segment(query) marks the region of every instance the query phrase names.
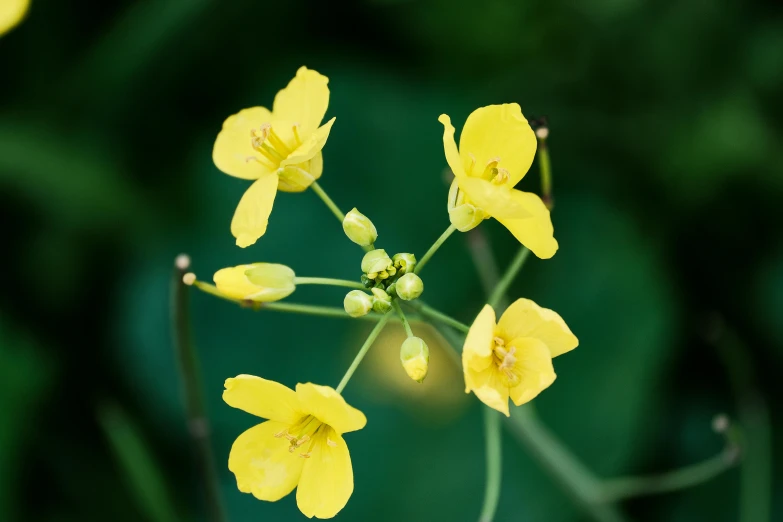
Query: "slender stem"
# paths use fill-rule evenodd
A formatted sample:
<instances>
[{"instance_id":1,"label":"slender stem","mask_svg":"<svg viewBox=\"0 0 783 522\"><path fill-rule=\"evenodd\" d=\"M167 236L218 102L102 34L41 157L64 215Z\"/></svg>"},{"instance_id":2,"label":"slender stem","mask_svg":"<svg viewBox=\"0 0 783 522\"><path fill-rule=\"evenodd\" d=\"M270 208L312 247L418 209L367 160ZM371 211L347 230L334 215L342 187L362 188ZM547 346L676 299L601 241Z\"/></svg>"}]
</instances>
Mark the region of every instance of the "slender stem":
<instances>
[{"instance_id":1,"label":"slender stem","mask_svg":"<svg viewBox=\"0 0 783 522\"><path fill-rule=\"evenodd\" d=\"M308 284L337 286L357 289L366 290L365 286L359 282L347 280L331 278L309 277L295 277L293 282L297 285L303 285Z\"/></svg>"},{"instance_id":2,"label":"slender stem","mask_svg":"<svg viewBox=\"0 0 783 522\"><path fill-rule=\"evenodd\" d=\"M439 311L419 300L414 301L410 301L406 303L424 316L429 317L440 322L458 330L464 333L468 332L470 328L469 326L455 319L450 316Z\"/></svg>"},{"instance_id":3,"label":"slender stem","mask_svg":"<svg viewBox=\"0 0 783 522\"><path fill-rule=\"evenodd\" d=\"M352 376L365 356L369 349L377 338L387 323L391 316L391 311L388 311L378 322L370 333L343 377L335 390L340 394L350 380Z\"/></svg>"},{"instance_id":4,"label":"slender stem","mask_svg":"<svg viewBox=\"0 0 783 522\"><path fill-rule=\"evenodd\" d=\"M541 176L542 198L547 208L551 210L553 205L552 190L552 180L551 165L546 138L539 138L538 155L539 167Z\"/></svg>"},{"instance_id":5,"label":"slender stem","mask_svg":"<svg viewBox=\"0 0 783 522\"><path fill-rule=\"evenodd\" d=\"M210 428L205 409L205 402L202 390L198 356L193 342L190 321L189 300L188 289L182 279L190 264L190 259L184 254L176 259L171 286L171 319L173 342L179 364L179 372L185 403L189 432L197 451L200 471L206 492L205 498L211 522L223 522L227 520L223 507L211 444Z\"/></svg>"},{"instance_id":6,"label":"slender stem","mask_svg":"<svg viewBox=\"0 0 783 522\"><path fill-rule=\"evenodd\" d=\"M341 224L345 218L344 214L334 202L326 193L317 182L312 182L311 187L313 190L321 199L340 222Z\"/></svg>"},{"instance_id":7,"label":"slender stem","mask_svg":"<svg viewBox=\"0 0 783 522\"><path fill-rule=\"evenodd\" d=\"M466 233L467 244L475 267L476 267L485 295L489 295L499 279L497 264L494 257L491 246L482 227L477 227Z\"/></svg>"},{"instance_id":8,"label":"slender stem","mask_svg":"<svg viewBox=\"0 0 783 522\"><path fill-rule=\"evenodd\" d=\"M494 309L507 300L505 295L509 287L529 256L530 250L522 246L501 279L497 284L489 297L488 302Z\"/></svg>"},{"instance_id":9,"label":"slender stem","mask_svg":"<svg viewBox=\"0 0 783 522\"><path fill-rule=\"evenodd\" d=\"M409 338L414 336L408 320L405 315L399 304L398 300L396 299L392 301L392 305L397 313L400 320L406 332L407 336Z\"/></svg>"},{"instance_id":10,"label":"slender stem","mask_svg":"<svg viewBox=\"0 0 783 522\"><path fill-rule=\"evenodd\" d=\"M414 269L414 273L418 274L429 260L435 253L440 247L450 236L456 229L455 225L450 225L433 244L416 265Z\"/></svg>"},{"instance_id":11,"label":"slender stem","mask_svg":"<svg viewBox=\"0 0 783 522\"><path fill-rule=\"evenodd\" d=\"M495 514L499 500L502 475L501 419L500 413L488 407L484 407L486 455L486 480L484 500L479 522L491 522Z\"/></svg>"},{"instance_id":12,"label":"slender stem","mask_svg":"<svg viewBox=\"0 0 783 522\"><path fill-rule=\"evenodd\" d=\"M708 481L736 465L738 460L738 448L729 446L720 453L700 463L656 475L620 478L605 481L601 486L602 492L600 498L603 503L610 503L633 497L665 493L695 486Z\"/></svg>"}]
</instances>

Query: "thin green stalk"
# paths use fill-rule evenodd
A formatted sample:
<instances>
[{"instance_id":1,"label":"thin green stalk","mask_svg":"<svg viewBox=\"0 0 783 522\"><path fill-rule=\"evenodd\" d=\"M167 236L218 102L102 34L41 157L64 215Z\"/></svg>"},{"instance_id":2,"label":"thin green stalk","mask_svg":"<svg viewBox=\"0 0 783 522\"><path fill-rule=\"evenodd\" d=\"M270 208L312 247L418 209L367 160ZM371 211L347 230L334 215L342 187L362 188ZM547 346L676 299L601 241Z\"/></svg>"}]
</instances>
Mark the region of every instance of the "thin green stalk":
<instances>
[{"instance_id":1,"label":"thin green stalk","mask_svg":"<svg viewBox=\"0 0 783 522\"><path fill-rule=\"evenodd\" d=\"M501 280L496 284L494 289L489 297L488 302L493 308L497 308L499 305L503 305L506 300L505 295L509 287L529 256L530 250L522 246L504 274Z\"/></svg>"},{"instance_id":2,"label":"thin green stalk","mask_svg":"<svg viewBox=\"0 0 783 522\"><path fill-rule=\"evenodd\" d=\"M407 337L413 337L414 335L412 331L411 327L402 309L401 308L397 299L394 299L392 304L406 332Z\"/></svg>"},{"instance_id":3,"label":"thin green stalk","mask_svg":"<svg viewBox=\"0 0 783 522\"><path fill-rule=\"evenodd\" d=\"M450 316L439 311L419 300L406 302L406 304L413 308L424 316L429 317L433 319L465 333L469 331L470 327L467 325L455 319Z\"/></svg>"},{"instance_id":4,"label":"thin green stalk","mask_svg":"<svg viewBox=\"0 0 783 522\"><path fill-rule=\"evenodd\" d=\"M391 311L388 311L378 322L370 333L343 377L335 390L340 394L349 381L368 351L387 323L391 316Z\"/></svg>"},{"instance_id":5,"label":"thin green stalk","mask_svg":"<svg viewBox=\"0 0 783 522\"><path fill-rule=\"evenodd\" d=\"M482 227L477 227L465 234L469 250L475 267L478 273L482 288L488 297L499 279L497 264L494 257L491 246Z\"/></svg>"},{"instance_id":6,"label":"thin green stalk","mask_svg":"<svg viewBox=\"0 0 783 522\"><path fill-rule=\"evenodd\" d=\"M541 178L542 199L547 208L551 210L553 205L552 190L552 180L551 165L546 138L546 137L542 138L539 138L538 155L537 153Z\"/></svg>"},{"instance_id":7,"label":"thin green stalk","mask_svg":"<svg viewBox=\"0 0 783 522\"><path fill-rule=\"evenodd\" d=\"M483 407L485 427L486 459L486 478L484 499L479 522L493 522L499 500L502 475L501 419L500 413L488 407Z\"/></svg>"},{"instance_id":8,"label":"thin green stalk","mask_svg":"<svg viewBox=\"0 0 783 522\"><path fill-rule=\"evenodd\" d=\"M331 278L309 277L295 277L293 282L297 285L313 284L314 285L324 285L337 286L357 289L366 290L365 286L359 282L355 281Z\"/></svg>"},{"instance_id":9,"label":"thin green stalk","mask_svg":"<svg viewBox=\"0 0 783 522\"><path fill-rule=\"evenodd\" d=\"M211 444L210 427L206 413L201 381L198 356L193 342L190 321L188 289L182 278L190 266L190 259L185 255L180 255L175 262L171 286L171 322L174 348L178 357L180 378L184 396L190 436L196 446L200 470L206 493L205 497L210 519L214 522L223 522L227 520L223 507Z\"/></svg>"},{"instance_id":10,"label":"thin green stalk","mask_svg":"<svg viewBox=\"0 0 783 522\"><path fill-rule=\"evenodd\" d=\"M334 202L326 193L317 182L312 182L311 187L313 190L321 199L340 222L342 224L345 218L344 214Z\"/></svg>"},{"instance_id":11,"label":"thin green stalk","mask_svg":"<svg viewBox=\"0 0 783 522\"><path fill-rule=\"evenodd\" d=\"M440 247L450 236L457 228L452 224L440 236L419 261L414 268L414 273L418 274L422 270L425 265Z\"/></svg>"}]
</instances>

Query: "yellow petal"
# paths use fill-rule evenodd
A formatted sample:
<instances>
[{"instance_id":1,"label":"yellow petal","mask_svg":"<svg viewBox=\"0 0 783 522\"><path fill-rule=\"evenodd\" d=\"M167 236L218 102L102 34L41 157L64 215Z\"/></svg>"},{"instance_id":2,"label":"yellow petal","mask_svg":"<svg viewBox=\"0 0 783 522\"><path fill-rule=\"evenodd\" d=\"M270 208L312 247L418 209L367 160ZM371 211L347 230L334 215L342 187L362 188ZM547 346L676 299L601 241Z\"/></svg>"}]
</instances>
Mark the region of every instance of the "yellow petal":
<instances>
[{"instance_id":1,"label":"yellow petal","mask_svg":"<svg viewBox=\"0 0 783 522\"><path fill-rule=\"evenodd\" d=\"M347 404L342 396L336 392L333 388L309 383L296 385L296 392L300 402L305 411L331 427L339 433L344 433L362 429L366 424L366 418L363 413Z\"/></svg>"},{"instance_id":2,"label":"yellow petal","mask_svg":"<svg viewBox=\"0 0 783 522\"><path fill-rule=\"evenodd\" d=\"M535 194L512 190L511 195L512 199L529 213L529 217L520 219L513 219L503 216L493 216L510 231L519 242L528 248L538 257L544 259L549 259L555 254L559 246L553 235L553 228L549 212L540 197Z\"/></svg>"},{"instance_id":3,"label":"yellow petal","mask_svg":"<svg viewBox=\"0 0 783 522\"><path fill-rule=\"evenodd\" d=\"M0 3L0 35L5 33L17 25L24 17L29 7L29 0L2 0Z\"/></svg>"},{"instance_id":4,"label":"yellow petal","mask_svg":"<svg viewBox=\"0 0 783 522\"><path fill-rule=\"evenodd\" d=\"M478 372L471 369L465 369L466 387L470 385L470 389L465 391L473 391L476 396L486 405L508 416L510 415L508 405L509 391L508 387L501 382L497 367L494 364L482 371Z\"/></svg>"},{"instance_id":5,"label":"yellow petal","mask_svg":"<svg viewBox=\"0 0 783 522\"><path fill-rule=\"evenodd\" d=\"M296 486L300 479L305 460L296 453L289 453L290 444L285 438L274 436L288 428L287 424L274 421L268 421L247 430L238 437L232 446L229 457L228 467L235 475L238 489L245 493L251 493L258 499L268 501L277 501L290 493Z\"/></svg>"},{"instance_id":6,"label":"yellow petal","mask_svg":"<svg viewBox=\"0 0 783 522\"><path fill-rule=\"evenodd\" d=\"M471 177L463 177L458 180L459 186L473 204L497 219L504 218L513 218L517 219L532 217L530 211L525 204L525 200L518 199L514 194L520 191L511 190L510 185L498 185L483 179Z\"/></svg>"},{"instance_id":7,"label":"yellow petal","mask_svg":"<svg viewBox=\"0 0 783 522\"><path fill-rule=\"evenodd\" d=\"M459 149L463 165L470 165L475 158L475 166L471 175L480 176L488 163L499 158L498 168L505 168L509 174L508 187L516 185L529 170L536 152L537 142L535 135L524 117L518 104L492 105L475 110L467 119L460 137Z\"/></svg>"},{"instance_id":8,"label":"yellow petal","mask_svg":"<svg viewBox=\"0 0 783 522\"><path fill-rule=\"evenodd\" d=\"M213 152L213 160L218 169L229 175L245 179L256 179L275 170L275 167L252 147L251 136L251 130L260 128L262 124L270 122L272 116L269 110L263 107L253 107L242 111L226 119L214 145Z\"/></svg>"},{"instance_id":9,"label":"yellow petal","mask_svg":"<svg viewBox=\"0 0 783 522\"><path fill-rule=\"evenodd\" d=\"M253 244L265 233L277 190L278 178L275 173L265 175L254 182L243 195L236 209L231 225L231 231L236 240L237 245L244 248Z\"/></svg>"},{"instance_id":10,"label":"yellow petal","mask_svg":"<svg viewBox=\"0 0 783 522\"><path fill-rule=\"evenodd\" d=\"M326 123L317 129L306 137L302 136L303 141L301 145L291 152L292 153L279 164L281 168L290 165L297 165L309 161L317 155L324 147L329 136L331 128L336 118L332 118Z\"/></svg>"},{"instance_id":11,"label":"yellow petal","mask_svg":"<svg viewBox=\"0 0 783 522\"><path fill-rule=\"evenodd\" d=\"M504 312L498 324L498 329L506 339L513 339L523 337L532 337L540 340L547 346L552 358L571 350L578 346L578 340L570 330L562 318L554 311L540 307L530 299L518 299Z\"/></svg>"},{"instance_id":12,"label":"yellow petal","mask_svg":"<svg viewBox=\"0 0 783 522\"><path fill-rule=\"evenodd\" d=\"M452 124L449 115L443 114L439 116L438 121L444 125L443 141L445 154L447 162L454 175L457 177L464 177L466 174L462 163L460 159L460 155L454 138L455 129Z\"/></svg>"},{"instance_id":13,"label":"yellow petal","mask_svg":"<svg viewBox=\"0 0 783 522\"><path fill-rule=\"evenodd\" d=\"M298 507L303 514L310 518L315 517L321 519L332 518L346 505L353 491L354 484L351 460L347 446L343 438L331 428L326 428L324 432L316 435L309 458L300 460L305 460L296 496Z\"/></svg>"},{"instance_id":14,"label":"yellow petal","mask_svg":"<svg viewBox=\"0 0 783 522\"><path fill-rule=\"evenodd\" d=\"M494 343L495 313L492 307L486 304L472 324L466 337L462 354L463 367L472 369L476 371L481 371L487 368L492 362Z\"/></svg>"},{"instance_id":15,"label":"yellow petal","mask_svg":"<svg viewBox=\"0 0 783 522\"><path fill-rule=\"evenodd\" d=\"M225 381L225 390L223 394L223 400L230 406L239 409L256 416L288 424L292 424L304 415L296 393L289 388L279 383L250 375L239 375L234 378L230 378Z\"/></svg>"},{"instance_id":16,"label":"yellow petal","mask_svg":"<svg viewBox=\"0 0 783 522\"><path fill-rule=\"evenodd\" d=\"M295 275L292 269L284 265L269 263L253 263L219 270L213 277L215 284L220 292L231 298L261 302L277 301L291 294L296 289L294 281Z\"/></svg>"},{"instance_id":17,"label":"yellow petal","mask_svg":"<svg viewBox=\"0 0 783 522\"><path fill-rule=\"evenodd\" d=\"M321 177L323 170L323 153L319 151L310 161L304 163L300 166L290 165L279 171L279 180L278 189L285 192L301 192L307 189L313 182Z\"/></svg>"},{"instance_id":18,"label":"yellow petal","mask_svg":"<svg viewBox=\"0 0 783 522\"><path fill-rule=\"evenodd\" d=\"M516 362L514 368L522 376L519 384L510 390L510 397L517 407L531 400L553 383L556 377L553 367L551 355L545 344L540 340L530 337L513 339L508 345L509 349L515 348Z\"/></svg>"},{"instance_id":19,"label":"yellow petal","mask_svg":"<svg viewBox=\"0 0 783 522\"><path fill-rule=\"evenodd\" d=\"M273 110L275 117L293 121L299 124L302 135L311 133L319 126L327 110L329 98L328 78L315 71L303 66L298 70L296 75L289 83L287 87L278 92L274 101Z\"/></svg>"}]
</instances>

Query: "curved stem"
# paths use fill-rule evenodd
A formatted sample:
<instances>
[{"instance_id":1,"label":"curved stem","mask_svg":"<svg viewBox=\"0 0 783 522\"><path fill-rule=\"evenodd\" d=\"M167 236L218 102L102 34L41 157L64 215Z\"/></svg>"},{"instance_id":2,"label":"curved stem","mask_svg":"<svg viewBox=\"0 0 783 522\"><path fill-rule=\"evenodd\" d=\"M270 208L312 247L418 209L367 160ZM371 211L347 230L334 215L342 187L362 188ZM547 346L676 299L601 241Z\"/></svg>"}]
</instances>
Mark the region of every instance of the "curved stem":
<instances>
[{"instance_id":1,"label":"curved stem","mask_svg":"<svg viewBox=\"0 0 783 522\"><path fill-rule=\"evenodd\" d=\"M295 277L293 282L297 285L304 285L308 284L337 286L357 289L366 290L365 286L359 282L347 280L331 278L309 277Z\"/></svg>"},{"instance_id":2,"label":"curved stem","mask_svg":"<svg viewBox=\"0 0 783 522\"><path fill-rule=\"evenodd\" d=\"M311 185L312 190L316 193L340 222L342 224L345 218L344 214L334 202L326 193L317 182L314 181Z\"/></svg>"},{"instance_id":3,"label":"curved stem","mask_svg":"<svg viewBox=\"0 0 783 522\"><path fill-rule=\"evenodd\" d=\"M368 351L387 323L391 316L391 310L383 316L370 333L343 377L335 390L340 394L350 380L353 374L356 370Z\"/></svg>"},{"instance_id":4,"label":"curved stem","mask_svg":"<svg viewBox=\"0 0 783 522\"><path fill-rule=\"evenodd\" d=\"M493 308L497 308L499 305L503 305L507 299L505 295L509 287L529 256L530 250L522 246L510 265L499 282L496 284L494 289L489 297L488 302ZM502 308L506 308L505 304Z\"/></svg>"},{"instance_id":5,"label":"curved stem","mask_svg":"<svg viewBox=\"0 0 783 522\"><path fill-rule=\"evenodd\" d=\"M440 322L458 330L464 333L468 332L470 328L469 326L455 319L448 315L441 312L418 300L412 301L406 303L424 316L429 317Z\"/></svg>"},{"instance_id":6,"label":"curved stem","mask_svg":"<svg viewBox=\"0 0 783 522\"><path fill-rule=\"evenodd\" d=\"M449 237L456 229L455 225L450 225L433 244L416 265L414 269L414 273L418 274L422 270L424 266L440 247Z\"/></svg>"},{"instance_id":7,"label":"curved stem","mask_svg":"<svg viewBox=\"0 0 783 522\"><path fill-rule=\"evenodd\" d=\"M484 499L479 522L492 522L499 501L502 476L502 465L501 425L500 413L488 407L484 407L486 454L486 482Z\"/></svg>"},{"instance_id":8,"label":"curved stem","mask_svg":"<svg viewBox=\"0 0 783 522\"><path fill-rule=\"evenodd\" d=\"M413 337L414 335L412 331L411 327L403 311L400 306L396 298L392 303L392 305L396 311L399 317L406 332L407 337Z\"/></svg>"}]
</instances>

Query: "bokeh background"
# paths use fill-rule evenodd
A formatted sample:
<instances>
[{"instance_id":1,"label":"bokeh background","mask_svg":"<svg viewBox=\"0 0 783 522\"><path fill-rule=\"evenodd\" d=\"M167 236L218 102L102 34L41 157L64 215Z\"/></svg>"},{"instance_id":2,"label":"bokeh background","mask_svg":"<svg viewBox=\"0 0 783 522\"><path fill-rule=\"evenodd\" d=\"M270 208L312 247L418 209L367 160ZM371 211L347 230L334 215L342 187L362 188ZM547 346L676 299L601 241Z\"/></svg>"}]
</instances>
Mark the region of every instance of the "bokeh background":
<instances>
[{"instance_id":1,"label":"bokeh background","mask_svg":"<svg viewBox=\"0 0 783 522\"><path fill-rule=\"evenodd\" d=\"M783 8L775 2L677 0L511 1L439 0L319 2L271 2L199 0L77 1L34 0L25 22L0 39L0 213L2 225L0 316L0 520L25 522L206 521L204 496L188 438L168 320L168 293L174 256L187 251L202 279L223 266L263 260L290 264L299 275L356 278L361 254L313 193L279 195L266 237L245 251L234 246L228 223L247 182L222 175L211 163L212 143L225 117L246 106L267 105L303 63L329 76L332 95L328 116L338 117L326 149L322 185L345 211L355 205L375 221L386 250L422 253L448 224L439 114L447 112L459 126L475 107L493 103L519 101L527 117L548 117L556 203L553 218L561 249L551 261L531 260L513 286L513 296L527 296L561 313L582 342L577 350L555 361L559 380L535 402L542 419L594 472L603 477L654 472L700 461L720 451L723 441L709 428L713 415L724 412L745 422L749 462L691 490L630 501L622 506L633 521L758 521L783 519L781 398L783 394L783 212ZM338 521L476 520L483 492L484 462L481 413L430 331L432 377L421 387L407 381L396 361L400 333L391 331L357 373L345 396L370 418L366 430L348 435L357 482L354 494ZM230 521L302 521L292 496L271 505L239 493L225 464L232 440L255 420L221 402L222 380L240 373L258 374L291 385L302 380L336 385L367 330L354 322L253 312L194 292L191 305L221 489ZM509 434L505 434L502 495L496 521L574 521L587 519ZM469 323L484 301L463 235L457 235L436 255L426 273L427 301ZM494 222L482 224L499 264L506 265L517 248L511 236ZM341 290L301 288L290 300L340 306ZM521 188L539 190L535 166Z\"/></svg>"}]
</instances>

